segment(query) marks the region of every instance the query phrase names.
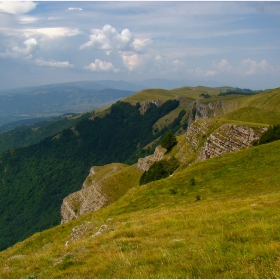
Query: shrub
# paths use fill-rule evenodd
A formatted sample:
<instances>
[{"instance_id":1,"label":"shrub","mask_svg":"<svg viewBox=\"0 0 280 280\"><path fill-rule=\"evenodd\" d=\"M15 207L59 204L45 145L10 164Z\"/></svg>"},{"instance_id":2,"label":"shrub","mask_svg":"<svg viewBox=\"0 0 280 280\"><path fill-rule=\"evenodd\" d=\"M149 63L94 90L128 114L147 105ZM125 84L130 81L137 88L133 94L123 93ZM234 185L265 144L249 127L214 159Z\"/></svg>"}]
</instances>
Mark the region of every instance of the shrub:
<instances>
[{"instance_id":1,"label":"shrub","mask_svg":"<svg viewBox=\"0 0 280 280\"><path fill-rule=\"evenodd\" d=\"M168 160L164 159L160 161L156 162L152 164L148 171L145 171L142 175L139 182L139 185L147 184L147 183L165 178L172 174L179 166L179 160L174 157L172 157L172 158Z\"/></svg>"},{"instance_id":2,"label":"shrub","mask_svg":"<svg viewBox=\"0 0 280 280\"><path fill-rule=\"evenodd\" d=\"M165 148L169 151L174 146L178 143L176 138L173 134L172 132L167 132L169 133L165 134L161 142L161 146L164 148Z\"/></svg>"},{"instance_id":3,"label":"shrub","mask_svg":"<svg viewBox=\"0 0 280 280\"><path fill-rule=\"evenodd\" d=\"M254 140L252 143L254 146L263 144L272 142L278 140L280 140L280 125L278 124L279 125L270 126L267 131L263 133L259 139L260 140Z\"/></svg>"}]
</instances>

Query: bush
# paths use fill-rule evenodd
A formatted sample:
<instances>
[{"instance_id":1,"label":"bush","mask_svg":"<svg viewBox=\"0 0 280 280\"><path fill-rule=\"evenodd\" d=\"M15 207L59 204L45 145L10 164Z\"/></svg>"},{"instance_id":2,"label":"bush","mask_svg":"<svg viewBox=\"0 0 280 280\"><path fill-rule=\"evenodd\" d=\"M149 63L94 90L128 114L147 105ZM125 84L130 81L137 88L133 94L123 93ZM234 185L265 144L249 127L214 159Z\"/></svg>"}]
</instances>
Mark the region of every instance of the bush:
<instances>
[{"instance_id":1,"label":"bush","mask_svg":"<svg viewBox=\"0 0 280 280\"><path fill-rule=\"evenodd\" d=\"M163 138L161 142L161 146L164 148L165 148L169 151L174 146L178 143L176 138L173 134L172 132L168 132Z\"/></svg>"},{"instance_id":2,"label":"bush","mask_svg":"<svg viewBox=\"0 0 280 280\"><path fill-rule=\"evenodd\" d=\"M254 146L263 144L272 142L278 140L280 140L280 125L278 124L279 125L270 126L267 131L263 133L259 139L260 140L254 140L252 143Z\"/></svg>"},{"instance_id":3,"label":"bush","mask_svg":"<svg viewBox=\"0 0 280 280\"><path fill-rule=\"evenodd\" d=\"M174 157L172 157L172 158L168 160L164 159L160 161L153 163L149 169L149 170L144 172L141 177L139 183L139 185L147 184L147 183L165 178L172 174L179 166L180 165L178 160Z\"/></svg>"}]
</instances>

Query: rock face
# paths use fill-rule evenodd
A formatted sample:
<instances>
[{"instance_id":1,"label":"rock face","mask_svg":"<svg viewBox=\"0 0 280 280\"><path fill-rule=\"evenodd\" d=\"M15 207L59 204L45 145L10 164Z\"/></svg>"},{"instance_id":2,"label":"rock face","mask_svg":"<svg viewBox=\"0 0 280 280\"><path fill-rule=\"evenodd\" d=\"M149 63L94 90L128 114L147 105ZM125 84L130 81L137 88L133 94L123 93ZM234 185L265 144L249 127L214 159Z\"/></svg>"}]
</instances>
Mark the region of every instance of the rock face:
<instances>
[{"instance_id":1,"label":"rock face","mask_svg":"<svg viewBox=\"0 0 280 280\"><path fill-rule=\"evenodd\" d=\"M201 161L210 158L216 157L225 154L229 152L234 152L242 149L248 147L252 146L252 141L258 139L263 132L267 130L267 128L259 128L261 127L254 128L247 126L243 126L231 124L224 124L218 129L212 133L210 135L205 142L202 148L198 157L198 161Z\"/></svg>"},{"instance_id":2,"label":"rock face","mask_svg":"<svg viewBox=\"0 0 280 280\"><path fill-rule=\"evenodd\" d=\"M178 152L178 157L182 163L186 163L187 165L194 161L194 160L197 156L197 154L202 146L208 135L213 131L214 131L217 126L219 126L218 122L213 119L201 119L192 123L189 127L186 133L183 137L184 139L182 143L181 140L178 144L179 151Z\"/></svg>"},{"instance_id":3,"label":"rock face","mask_svg":"<svg viewBox=\"0 0 280 280\"><path fill-rule=\"evenodd\" d=\"M97 210L106 205L107 203L106 195L102 191L102 179L103 179L112 174L121 170L125 166L121 164L111 164L109 165L103 167L105 168L97 167L92 167L88 176L84 182L80 191L75 192L64 198L61 208L61 216L62 218L61 223L64 223L74 219L83 214L92 212Z\"/></svg>"},{"instance_id":4,"label":"rock face","mask_svg":"<svg viewBox=\"0 0 280 280\"><path fill-rule=\"evenodd\" d=\"M158 108L163 102L159 100L151 100L149 101L144 101L140 103L140 107L139 109L142 114L144 114L147 110L149 108L150 104L155 104Z\"/></svg>"},{"instance_id":5,"label":"rock face","mask_svg":"<svg viewBox=\"0 0 280 280\"><path fill-rule=\"evenodd\" d=\"M252 141L258 139L263 132L268 129L265 127L251 127L242 125L230 124L223 124L214 119L200 119L191 124L186 134L184 143L179 144L179 150L178 154L181 162L188 164L201 161L228 153L233 152L252 146Z\"/></svg>"},{"instance_id":6,"label":"rock face","mask_svg":"<svg viewBox=\"0 0 280 280\"><path fill-rule=\"evenodd\" d=\"M137 167L142 171L148 171L150 167L154 162L162 160L164 157L164 155L167 150L164 148L160 146L157 146L155 150L154 154L151 155L144 158L140 158L138 161Z\"/></svg>"}]
</instances>

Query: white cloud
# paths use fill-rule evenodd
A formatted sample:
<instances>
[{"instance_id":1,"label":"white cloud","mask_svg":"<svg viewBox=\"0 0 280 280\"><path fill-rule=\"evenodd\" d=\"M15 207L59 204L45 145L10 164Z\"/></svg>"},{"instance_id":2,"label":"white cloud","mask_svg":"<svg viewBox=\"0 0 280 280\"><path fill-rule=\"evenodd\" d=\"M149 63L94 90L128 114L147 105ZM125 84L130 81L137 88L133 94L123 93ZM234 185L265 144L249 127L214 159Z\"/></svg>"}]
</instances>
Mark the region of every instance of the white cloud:
<instances>
[{"instance_id":1,"label":"white cloud","mask_svg":"<svg viewBox=\"0 0 280 280\"><path fill-rule=\"evenodd\" d=\"M24 33L27 36L31 34L43 35L44 36L51 38L64 37L68 37L75 36L81 33L78 29L73 29L61 27L57 27L53 28L46 28L30 29L26 29L25 28Z\"/></svg>"},{"instance_id":2,"label":"white cloud","mask_svg":"<svg viewBox=\"0 0 280 280\"><path fill-rule=\"evenodd\" d=\"M74 29L62 27L53 27L51 28L28 28L16 29L0 28L0 32L8 36L16 37L20 37L31 38L29 37L44 38L53 39L61 37L70 37L78 35L82 33L78 28Z\"/></svg>"},{"instance_id":3,"label":"white cloud","mask_svg":"<svg viewBox=\"0 0 280 280\"><path fill-rule=\"evenodd\" d=\"M61 67L60 68L72 67L73 65L71 64L67 61L62 61L64 62L52 60L47 61L42 58L38 58L40 59L36 59L35 61L37 65L42 66Z\"/></svg>"},{"instance_id":4,"label":"white cloud","mask_svg":"<svg viewBox=\"0 0 280 280\"><path fill-rule=\"evenodd\" d=\"M32 58L33 55L39 48L37 41L35 38L30 38L26 40L22 43L26 46L23 48L16 46L12 47L11 49L6 51L5 53L0 53L1 57L20 58L24 58L28 59Z\"/></svg>"},{"instance_id":5,"label":"white cloud","mask_svg":"<svg viewBox=\"0 0 280 280\"><path fill-rule=\"evenodd\" d=\"M89 70L95 72L93 71L102 72L106 72L113 71L115 70L113 64L110 62L102 61L98 59L96 59L95 62L90 64L91 65L85 66L85 69ZM115 71L117 72L119 69Z\"/></svg>"},{"instance_id":6,"label":"white cloud","mask_svg":"<svg viewBox=\"0 0 280 280\"><path fill-rule=\"evenodd\" d=\"M148 54L129 54L125 53L127 54L122 54L122 59L125 66L129 71L133 71L137 69L143 68L150 60L151 62L151 56Z\"/></svg>"},{"instance_id":7,"label":"white cloud","mask_svg":"<svg viewBox=\"0 0 280 280\"><path fill-rule=\"evenodd\" d=\"M214 76L217 72L213 70L208 70L207 72L206 70L205 76Z\"/></svg>"},{"instance_id":8,"label":"white cloud","mask_svg":"<svg viewBox=\"0 0 280 280\"><path fill-rule=\"evenodd\" d=\"M27 24L32 23L38 20L38 18L27 16L22 16L18 18L19 23L22 24Z\"/></svg>"},{"instance_id":9,"label":"white cloud","mask_svg":"<svg viewBox=\"0 0 280 280\"><path fill-rule=\"evenodd\" d=\"M230 64L226 59L222 59L221 62L220 61L217 65L214 61L214 66L220 70L220 71L225 72L229 72L231 71L233 67Z\"/></svg>"},{"instance_id":10,"label":"white cloud","mask_svg":"<svg viewBox=\"0 0 280 280\"><path fill-rule=\"evenodd\" d=\"M162 56L158 55L155 57L155 61L159 63L163 62L162 61Z\"/></svg>"},{"instance_id":11,"label":"white cloud","mask_svg":"<svg viewBox=\"0 0 280 280\"><path fill-rule=\"evenodd\" d=\"M145 51L146 46L151 44L152 42L152 40L150 39L135 39L132 44L133 48L136 52L141 53L142 53L144 49Z\"/></svg>"},{"instance_id":12,"label":"white cloud","mask_svg":"<svg viewBox=\"0 0 280 280\"><path fill-rule=\"evenodd\" d=\"M22 14L27 13L34 9L35 8L37 4L30 1L18 2L20 1L3 1L5 2L0 2L0 11L11 14Z\"/></svg>"},{"instance_id":13,"label":"white cloud","mask_svg":"<svg viewBox=\"0 0 280 280\"><path fill-rule=\"evenodd\" d=\"M267 71L268 69L268 64L266 60L263 60L259 62L259 63L249 58L240 62L240 67L237 69L243 74L248 75L252 75L256 73L259 70L263 71Z\"/></svg>"},{"instance_id":14,"label":"white cloud","mask_svg":"<svg viewBox=\"0 0 280 280\"><path fill-rule=\"evenodd\" d=\"M91 47L97 49L104 50L108 55L108 51L112 52L111 51L115 50L125 52L130 52L128 51L139 53L143 52L144 48L152 41L149 39L134 39L134 35L128 30L130 29L125 29L120 33L114 28L110 25L106 25L101 29L92 29L92 35L90 35L90 40L84 44L80 46L80 49L83 49Z\"/></svg>"},{"instance_id":15,"label":"white cloud","mask_svg":"<svg viewBox=\"0 0 280 280\"><path fill-rule=\"evenodd\" d=\"M189 74L190 74L201 77L206 76L206 77L210 77L215 75L218 73L214 70L209 70L205 71L200 68L201 67L197 67L194 69L188 69L185 71Z\"/></svg>"},{"instance_id":16,"label":"white cloud","mask_svg":"<svg viewBox=\"0 0 280 280\"><path fill-rule=\"evenodd\" d=\"M71 7L67 9L70 11L77 10L82 11L84 9L81 8Z\"/></svg>"},{"instance_id":17,"label":"white cloud","mask_svg":"<svg viewBox=\"0 0 280 280\"><path fill-rule=\"evenodd\" d=\"M172 60L172 64L176 66L184 66L184 62L182 62L177 59L173 61Z\"/></svg>"}]
</instances>

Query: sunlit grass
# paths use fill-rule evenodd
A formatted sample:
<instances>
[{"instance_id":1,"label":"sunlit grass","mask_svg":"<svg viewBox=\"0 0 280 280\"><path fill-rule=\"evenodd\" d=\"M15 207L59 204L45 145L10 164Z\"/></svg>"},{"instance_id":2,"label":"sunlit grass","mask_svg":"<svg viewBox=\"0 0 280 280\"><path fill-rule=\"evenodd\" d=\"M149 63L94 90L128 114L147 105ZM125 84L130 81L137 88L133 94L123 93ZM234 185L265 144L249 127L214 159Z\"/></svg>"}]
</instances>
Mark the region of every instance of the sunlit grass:
<instances>
[{"instance_id":1,"label":"sunlit grass","mask_svg":"<svg viewBox=\"0 0 280 280\"><path fill-rule=\"evenodd\" d=\"M109 206L94 213L83 215L78 219L38 234L0 253L0 277L5 278L280 278L280 226L279 222L280 214L279 206L280 200L280 170L279 159L280 141L252 148L196 164L167 178L139 187L132 188L121 198ZM70 238L74 228L79 228L78 234ZM197 200L198 194L202 200ZM175 194L170 188L176 190Z\"/></svg>"}]
</instances>

